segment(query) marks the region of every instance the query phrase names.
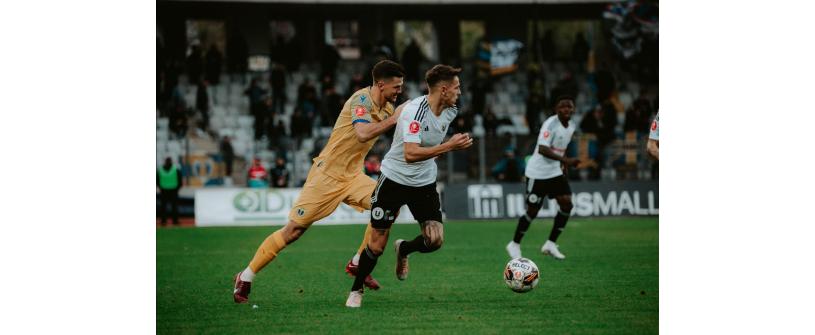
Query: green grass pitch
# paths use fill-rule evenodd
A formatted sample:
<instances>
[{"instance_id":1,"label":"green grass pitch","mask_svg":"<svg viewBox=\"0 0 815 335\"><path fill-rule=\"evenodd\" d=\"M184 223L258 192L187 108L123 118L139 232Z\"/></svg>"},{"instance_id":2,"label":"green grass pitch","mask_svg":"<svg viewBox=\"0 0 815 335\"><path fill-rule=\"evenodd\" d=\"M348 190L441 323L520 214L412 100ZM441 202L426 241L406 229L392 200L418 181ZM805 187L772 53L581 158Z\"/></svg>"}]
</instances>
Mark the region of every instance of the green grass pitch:
<instances>
[{"instance_id":1,"label":"green grass pitch","mask_svg":"<svg viewBox=\"0 0 815 335\"><path fill-rule=\"evenodd\" d=\"M297 242L289 246L255 278L249 304L235 304L232 300L232 276L246 266L262 239L279 227L193 228L157 229L156 323L158 334L329 334L369 333L462 334L534 333L540 334L658 334L658 217L619 218L572 218L558 242L567 259L561 262L541 255L539 248L548 236L553 220L539 219L534 221L522 244L524 256L533 260L541 269L541 279L536 289L524 294L511 292L502 281L502 271L509 259L504 247L513 236L515 221L453 221L445 223L445 244L435 253L410 255L410 275L406 281L398 281L394 274L395 259L392 242L398 238L410 239L420 233L418 224L395 224L388 245L373 274L384 287L378 291L366 291L361 309L349 309L344 306L353 279L342 271L361 241L365 225L314 226Z\"/></svg>"}]
</instances>

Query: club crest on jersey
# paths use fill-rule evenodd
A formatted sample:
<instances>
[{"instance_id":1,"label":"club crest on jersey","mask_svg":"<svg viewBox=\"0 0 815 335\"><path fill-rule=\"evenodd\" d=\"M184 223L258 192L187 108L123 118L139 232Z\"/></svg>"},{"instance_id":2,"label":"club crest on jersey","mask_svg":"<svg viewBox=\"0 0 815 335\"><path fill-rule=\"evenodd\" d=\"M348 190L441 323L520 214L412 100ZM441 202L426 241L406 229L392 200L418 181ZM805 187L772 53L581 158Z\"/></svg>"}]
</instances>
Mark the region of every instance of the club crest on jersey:
<instances>
[{"instance_id":1,"label":"club crest on jersey","mask_svg":"<svg viewBox=\"0 0 815 335\"><path fill-rule=\"evenodd\" d=\"M358 106L355 108L355 112L356 116L360 117L364 115L367 111L364 106Z\"/></svg>"},{"instance_id":2,"label":"club crest on jersey","mask_svg":"<svg viewBox=\"0 0 815 335\"><path fill-rule=\"evenodd\" d=\"M544 138L548 138L550 135L549 131L544 131L543 136Z\"/></svg>"},{"instance_id":3,"label":"club crest on jersey","mask_svg":"<svg viewBox=\"0 0 815 335\"><path fill-rule=\"evenodd\" d=\"M409 133L411 134L415 134L419 132L420 128L420 124L418 121L414 120L409 125Z\"/></svg>"}]
</instances>

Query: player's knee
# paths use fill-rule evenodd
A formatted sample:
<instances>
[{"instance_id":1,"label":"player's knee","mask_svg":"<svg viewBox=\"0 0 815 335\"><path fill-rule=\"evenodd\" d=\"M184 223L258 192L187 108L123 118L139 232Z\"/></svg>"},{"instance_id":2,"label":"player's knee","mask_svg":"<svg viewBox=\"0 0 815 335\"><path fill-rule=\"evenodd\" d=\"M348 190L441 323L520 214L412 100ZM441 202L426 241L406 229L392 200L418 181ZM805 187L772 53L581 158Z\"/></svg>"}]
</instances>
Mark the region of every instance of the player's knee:
<instances>
[{"instance_id":1,"label":"player's knee","mask_svg":"<svg viewBox=\"0 0 815 335\"><path fill-rule=\"evenodd\" d=\"M559 203L560 210L564 212L569 213L571 212L573 208L573 204L571 200L565 200Z\"/></svg>"},{"instance_id":2,"label":"player's knee","mask_svg":"<svg viewBox=\"0 0 815 335\"><path fill-rule=\"evenodd\" d=\"M296 224L289 223L284 230L284 237L287 244L291 244L293 242L297 240L302 236L306 229L305 227L300 226Z\"/></svg>"},{"instance_id":3,"label":"player's knee","mask_svg":"<svg viewBox=\"0 0 815 335\"><path fill-rule=\"evenodd\" d=\"M443 244L443 226L440 222L436 221L426 221L425 224L424 234L425 242L426 246L432 251L440 249Z\"/></svg>"},{"instance_id":4,"label":"player's knee","mask_svg":"<svg viewBox=\"0 0 815 335\"><path fill-rule=\"evenodd\" d=\"M375 243L369 243L367 246L368 251L373 254L370 256L373 256L378 257L383 254L385 246Z\"/></svg>"}]
</instances>

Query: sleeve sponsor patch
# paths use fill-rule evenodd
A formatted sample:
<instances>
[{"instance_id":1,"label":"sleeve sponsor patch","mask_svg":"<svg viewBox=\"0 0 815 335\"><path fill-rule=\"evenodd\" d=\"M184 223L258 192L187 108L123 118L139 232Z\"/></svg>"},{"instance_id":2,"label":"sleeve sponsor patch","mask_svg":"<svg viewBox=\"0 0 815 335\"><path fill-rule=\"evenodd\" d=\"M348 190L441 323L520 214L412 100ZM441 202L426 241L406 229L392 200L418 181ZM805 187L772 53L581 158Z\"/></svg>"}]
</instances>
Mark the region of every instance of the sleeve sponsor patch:
<instances>
[{"instance_id":1,"label":"sleeve sponsor patch","mask_svg":"<svg viewBox=\"0 0 815 335\"><path fill-rule=\"evenodd\" d=\"M418 121L414 120L409 124L409 133L412 134L416 134L418 133L420 129L420 125Z\"/></svg>"},{"instance_id":2,"label":"sleeve sponsor patch","mask_svg":"<svg viewBox=\"0 0 815 335\"><path fill-rule=\"evenodd\" d=\"M544 131L543 136L545 139L548 138L549 138L550 134L551 133L547 130L548 131Z\"/></svg>"},{"instance_id":3,"label":"sleeve sponsor patch","mask_svg":"<svg viewBox=\"0 0 815 335\"><path fill-rule=\"evenodd\" d=\"M357 106L354 111L354 112L356 116L361 117L367 113L367 111L365 107L363 106Z\"/></svg>"},{"instance_id":4,"label":"sleeve sponsor patch","mask_svg":"<svg viewBox=\"0 0 815 335\"><path fill-rule=\"evenodd\" d=\"M651 130L653 131L657 129L658 125L657 121L652 121Z\"/></svg>"}]
</instances>

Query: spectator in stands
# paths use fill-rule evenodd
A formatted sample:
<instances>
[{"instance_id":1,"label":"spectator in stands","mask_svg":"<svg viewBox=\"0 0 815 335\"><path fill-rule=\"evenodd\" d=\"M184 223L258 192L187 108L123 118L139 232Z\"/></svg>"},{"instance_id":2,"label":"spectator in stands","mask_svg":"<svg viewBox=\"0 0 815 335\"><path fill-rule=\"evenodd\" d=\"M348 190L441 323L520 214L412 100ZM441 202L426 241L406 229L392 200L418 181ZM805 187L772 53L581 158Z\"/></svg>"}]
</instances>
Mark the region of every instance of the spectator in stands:
<instances>
[{"instance_id":1,"label":"spectator in stands","mask_svg":"<svg viewBox=\"0 0 815 335\"><path fill-rule=\"evenodd\" d=\"M496 136L496 130L499 124L499 122L495 114L491 110L487 109L486 113L483 120L483 126L485 130L487 136Z\"/></svg>"},{"instance_id":2,"label":"spectator in stands","mask_svg":"<svg viewBox=\"0 0 815 335\"><path fill-rule=\"evenodd\" d=\"M318 113L319 99L318 101L316 88L312 81L307 77L306 80L299 86L298 91L297 104L295 108L299 108L306 118L310 120L314 119Z\"/></svg>"},{"instance_id":3,"label":"spectator in stands","mask_svg":"<svg viewBox=\"0 0 815 335\"><path fill-rule=\"evenodd\" d=\"M285 123L279 119L276 126L274 128L272 134L270 134L270 149L275 150L284 154L288 150L289 139L287 135L287 129Z\"/></svg>"},{"instance_id":4,"label":"spectator in stands","mask_svg":"<svg viewBox=\"0 0 815 335\"><path fill-rule=\"evenodd\" d=\"M515 155L515 151L513 147L509 146L504 151L504 156L492 169L492 175L497 181L504 182L520 182L525 170L525 161Z\"/></svg>"},{"instance_id":5,"label":"spectator in stands","mask_svg":"<svg viewBox=\"0 0 815 335\"><path fill-rule=\"evenodd\" d=\"M196 110L201 113L202 118L201 120L202 124L198 127L204 130L208 129L209 125L209 119L210 101L208 91L208 83L206 79L201 78L198 82L196 90Z\"/></svg>"},{"instance_id":6,"label":"spectator in stands","mask_svg":"<svg viewBox=\"0 0 815 335\"><path fill-rule=\"evenodd\" d=\"M188 79L190 83L197 83L201 77L201 73L203 69L203 55L199 44L192 44L191 51L186 60Z\"/></svg>"},{"instance_id":7,"label":"spectator in stands","mask_svg":"<svg viewBox=\"0 0 815 335\"><path fill-rule=\"evenodd\" d=\"M242 35L234 31L227 39L227 55L229 56L227 59L229 71L236 73L246 73L248 53L248 44Z\"/></svg>"},{"instance_id":8,"label":"spectator in stands","mask_svg":"<svg viewBox=\"0 0 815 335\"><path fill-rule=\"evenodd\" d=\"M336 91L335 87L332 85L324 88L320 114L321 126L326 127L332 127L340 113L344 103L343 99Z\"/></svg>"},{"instance_id":9,"label":"spectator in stands","mask_svg":"<svg viewBox=\"0 0 815 335\"><path fill-rule=\"evenodd\" d=\"M248 172L248 176L247 181L248 187L255 188L266 188L268 185L267 181L268 179L268 175L266 169L263 167L259 158L254 158L253 163Z\"/></svg>"},{"instance_id":10,"label":"spectator in stands","mask_svg":"<svg viewBox=\"0 0 815 335\"><path fill-rule=\"evenodd\" d=\"M617 124L616 112L609 101L596 107L592 113L587 113L584 117L580 124L580 128L583 133L596 135L598 147L598 153L597 161L599 167L591 170L590 179L599 179L600 175L600 171L604 166L606 153L606 149L611 142L615 139L614 129Z\"/></svg>"},{"instance_id":11,"label":"spectator in stands","mask_svg":"<svg viewBox=\"0 0 815 335\"><path fill-rule=\"evenodd\" d=\"M412 37L410 44L407 46L402 55L402 64L405 69L406 81L410 81L414 82L419 81L420 76L419 71L419 67L424 57L415 39Z\"/></svg>"},{"instance_id":12,"label":"spectator in stands","mask_svg":"<svg viewBox=\"0 0 815 335\"><path fill-rule=\"evenodd\" d=\"M159 189L160 205L159 209L160 219L160 223L163 227L166 224L167 215L166 210L167 205L170 205L171 209L172 221L174 225L179 225L178 210L178 193L182 185L182 177L180 169L173 163L171 158L167 156L162 166L157 169L157 186Z\"/></svg>"},{"instance_id":13,"label":"spectator in stands","mask_svg":"<svg viewBox=\"0 0 815 335\"><path fill-rule=\"evenodd\" d=\"M231 178L233 170L234 154L234 150L231 144L231 140L229 136L224 136L220 144L220 151L224 161L225 167L225 176Z\"/></svg>"},{"instance_id":14,"label":"spectator in stands","mask_svg":"<svg viewBox=\"0 0 815 335\"><path fill-rule=\"evenodd\" d=\"M320 52L321 77L328 75L332 78L335 78L337 65L340 59L340 55L335 47L331 44L325 43L322 48Z\"/></svg>"},{"instance_id":15,"label":"spectator in stands","mask_svg":"<svg viewBox=\"0 0 815 335\"><path fill-rule=\"evenodd\" d=\"M360 73L355 73L352 77L350 81L348 86L348 90L345 92L348 94L349 98L353 93L366 86L363 82L363 77Z\"/></svg>"},{"instance_id":16,"label":"spectator in stands","mask_svg":"<svg viewBox=\"0 0 815 335\"><path fill-rule=\"evenodd\" d=\"M527 71L528 94L526 102L526 110L525 115L530 134L534 134L539 130L540 124L540 114L544 111L545 105L545 87L543 74L541 70L542 67L537 63L533 63L528 66Z\"/></svg>"},{"instance_id":17,"label":"spectator in stands","mask_svg":"<svg viewBox=\"0 0 815 335\"><path fill-rule=\"evenodd\" d=\"M588 41L587 41L583 32L578 32L575 37L575 39L572 48L572 60L577 62L580 64L584 64L587 60L590 47Z\"/></svg>"},{"instance_id":18,"label":"spectator in stands","mask_svg":"<svg viewBox=\"0 0 815 335\"><path fill-rule=\"evenodd\" d=\"M206 80L210 83L214 85L218 85L220 81L220 77L223 61L223 56L222 54L215 44L212 44L208 51L207 51L205 63L206 71Z\"/></svg>"},{"instance_id":19,"label":"spectator in stands","mask_svg":"<svg viewBox=\"0 0 815 335\"><path fill-rule=\"evenodd\" d=\"M266 99L267 91L259 86L259 78L256 77L251 80L250 85L243 93L249 98L250 113L254 116L255 120L254 129L255 127L255 140L259 140L265 133L266 116L267 112L265 103Z\"/></svg>"},{"instance_id":20,"label":"spectator in stands","mask_svg":"<svg viewBox=\"0 0 815 335\"><path fill-rule=\"evenodd\" d=\"M312 133L312 119L302 110L304 109L297 107L295 110L291 120L291 129L292 137L296 139L298 144L299 144L302 139L307 137L311 137Z\"/></svg>"},{"instance_id":21,"label":"spectator in stands","mask_svg":"<svg viewBox=\"0 0 815 335\"><path fill-rule=\"evenodd\" d=\"M288 187L289 179L290 177L289 172L286 168L286 160L281 156L276 157L275 165L271 171L271 186L274 188L284 188Z\"/></svg>"},{"instance_id":22,"label":"spectator in stands","mask_svg":"<svg viewBox=\"0 0 815 335\"><path fill-rule=\"evenodd\" d=\"M376 179L380 176L381 172L381 164L380 155L373 153L369 154L364 163L364 173L368 176Z\"/></svg>"},{"instance_id":23,"label":"spectator in stands","mask_svg":"<svg viewBox=\"0 0 815 335\"><path fill-rule=\"evenodd\" d=\"M285 67L279 63L275 63L272 69L270 77L270 85L272 89L272 115L284 113L284 106L287 100L286 93L286 76Z\"/></svg>"},{"instance_id":24,"label":"spectator in stands","mask_svg":"<svg viewBox=\"0 0 815 335\"><path fill-rule=\"evenodd\" d=\"M467 111L458 115L454 121L452 126L450 132L455 133L462 133L460 132L469 133L472 131L473 125L473 116L471 111Z\"/></svg>"},{"instance_id":25,"label":"spectator in stands","mask_svg":"<svg viewBox=\"0 0 815 335\"><path fill-rule=\"evenodd\" d=\"M624 125L623 128L625 132L635 131L638 138L648 133L650 128L650 120L652 112L650 108L650 102L643 98L638 98L626 112Z\"/></svg>"}]
</instances>

